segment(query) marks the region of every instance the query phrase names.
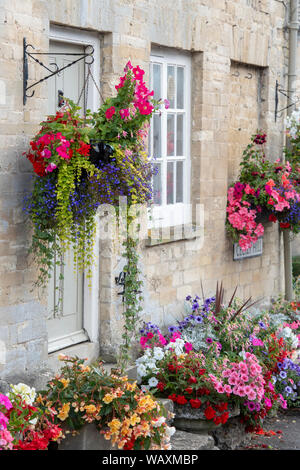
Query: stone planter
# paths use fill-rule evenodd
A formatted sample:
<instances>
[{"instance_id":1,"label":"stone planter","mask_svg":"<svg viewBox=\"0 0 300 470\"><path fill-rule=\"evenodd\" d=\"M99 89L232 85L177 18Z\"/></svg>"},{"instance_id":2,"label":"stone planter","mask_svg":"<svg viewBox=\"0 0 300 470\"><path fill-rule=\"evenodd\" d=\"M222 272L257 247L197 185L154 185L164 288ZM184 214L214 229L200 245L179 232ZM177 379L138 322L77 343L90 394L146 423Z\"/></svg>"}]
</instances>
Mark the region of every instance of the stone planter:
<instances>
[{"instance_id":1,"label":"stone planter","mask_svg":"<svg viewBox=\"0 0 300 470\"><path fill-rule=\"evenodd\" d=\"M185 405L183 406L175 404L174 410L175 416L174 421L174 425L177 429L193 433L205 433L216 430L216 429L221 427L222 425L217 425L211 420L206 420L203 409L193 409L190 404ZM239 416L240 412L239 406L234 408L229 406L228 409L229 416L229 420L234 417Z\"/></svg>"},{"instance_id":2,"label":"stone planter","mask_svg":"<svg viewBox=\"0 0 300 470\"><path fill-rule=\"evenodd\" d=\"M86 424L79 432L75 437L69 434L62 441L58 446L57 450L112 450L111 441L107 441L99 431L94 423ZM114 450L118 450L116 447Z\"/></svg>"}]
</instances>

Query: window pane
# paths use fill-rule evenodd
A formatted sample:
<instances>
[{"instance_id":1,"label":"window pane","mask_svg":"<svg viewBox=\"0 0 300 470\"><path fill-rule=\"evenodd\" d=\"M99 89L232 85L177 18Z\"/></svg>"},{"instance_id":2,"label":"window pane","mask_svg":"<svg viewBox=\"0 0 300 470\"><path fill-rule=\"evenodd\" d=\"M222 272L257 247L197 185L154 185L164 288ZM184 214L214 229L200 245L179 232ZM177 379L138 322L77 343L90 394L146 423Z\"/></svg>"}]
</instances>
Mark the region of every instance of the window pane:
<instances>
[{"instance_id":1,"label":"window pane","mask_svg":"<svg viewBox=\"0 0 300 470\"><path fill-rule=\"evenodd\" d=\"M167 69L167 86L168 84L167 91L167 97L170 104L170 108L175 108L175 67L173 66L168 66Z\"/></svg>"},{"instance_id":2,"label":"window pane","mask_svg":"<svg viewBox=\"0 0 300 470\"><path fill-rule=\"evenodd\" d=\"M153 119L153 157L156 158L161 158L161 118L159 114L154 114Z\"/></svg>"},{"instance_id":3,"label":"window pane","mask_svg":"<svg viewBox=\"0 0 300 470\"><path fill-rule=\"evenodd\" d=\"M174 162L168 162L167 165L167 204L173 204L174 202Z\"/></svg>"},{"instance_id":4,"label":"window pane","mask_svg":"<svg viewBox=\"0 0 300 470\"><path fill-rule=\"evenodd\" d=\"M178 161L176 167L176 202L179 203L183 202L183 165L184 163L180 161Z\"/></svg>"},{"instance_id":5,"label":"window pane","mask_svg":"<svg viewBox=\"0 0 300 470\"><path fill-rule=\"evenodd\" d=\"M159 64L153 64L153 81L154 99L158 100L162 98L161 89L161 65Z\"/></svg>"},{"instance_id":6,"label":"window pane","mask_svg":"<svg viewBox=\"0 0 300 470\"><path fill-rule=\"evenodd\" d=\"M184 68L182 67L177 67L177 108L179 109L183 109L184 107Z\"/></svg>"},{"instance_id":7,"label":"window pane","mask_svg":"<svg viewBox=\"0 0 300 470\"><path fill-rule=\"evenodd\" d=\"M184 139L183 133L183 129L184 115L182 114L178 114L177 117L177 123L176 142L176 155L179 156L184 156L183 145L183 137Z\"/></svg>"},{"instance_id":8,"label":"window pane","mask_svg":"<svg viewBox=\"0 0 300 470\"><path fill-rule=\"evenodd\" d=\"M153 177L153 200L154 204L156 204L161 205L162 201L162 194L161 175L161 164L157 163L154 162L154 166L156 169L155 174Z\"/></svg>"},{"instance_id":9,"label":"window pane","mask_svg":"<svg viewBox=\"0 0 300 470\"><path fill-rule=\"evenodd\" d=\"M175 115L173 114L168 114L167 117L167 156L174 156L175 154L175 148L174 150L175 144L174 132L175 130Z\"/></svg>"}]
</instances>

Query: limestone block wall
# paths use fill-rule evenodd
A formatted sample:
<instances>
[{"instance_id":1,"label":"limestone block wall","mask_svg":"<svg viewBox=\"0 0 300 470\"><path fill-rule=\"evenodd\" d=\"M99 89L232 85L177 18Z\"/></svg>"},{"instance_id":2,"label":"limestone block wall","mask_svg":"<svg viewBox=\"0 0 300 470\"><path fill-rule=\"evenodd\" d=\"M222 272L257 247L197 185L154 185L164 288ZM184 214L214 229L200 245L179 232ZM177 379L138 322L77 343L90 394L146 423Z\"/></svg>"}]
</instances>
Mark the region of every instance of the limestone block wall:
<instances>
[{"instance_id":1,"label":"limestone block wall","mask_svg":"<svg viewBox=\"0 0 300 470\"><path fill-rule=\"evenodd\" d=\"M275 0L175 0L50 0L0 0L0 190L0 339L6 347L6 360L0 363L0 374L10 377L16 357L16 370L25 374L47 364L47 326L43 304L43 294L30 290L37 271L27 253L31 235L22 215L22 196L30 187L32 174L30 164L20 157L47 111L47 83L40 84L24 107L22 100L22 74L23 36L38 49L48 51L50 24L98 32L101 48L100 80L103 97L110 96L128 58L148 71L151 46L158 45L190 53L192 61L191 202L204 204L205 225L203 242L198 238L149 247L141 244L141 264L145 280L145 318L164 323L170 315L180 314L185 295L198 293L201 279L208 295L214 291L217 280L223 280L228 296L238 283L240 297L267 298L282 289L282 262L280 252L281 243L277 229L272 226L266 228L263 257L234 262L232 258L232 246L225 233L226 189L236 174L241 148L257 127L264 127L269 136L268 152L271 157L280 154L283 143L283 118L273 121L275 79L285 82L287 66L287 37L284 29L286 14L284 4ZM100 245L99 303L100 311L99 337L101 354L114 355L120 342L122 319L122 303L113 280L122 267L122 258L113 245L106 242ZM31 80L43 77L43 70L37 65L30 63ZM232 76L235 70L239 70L239 77ZM245 78L249 71L252 80Z\"/></svg>"}]
</instances>

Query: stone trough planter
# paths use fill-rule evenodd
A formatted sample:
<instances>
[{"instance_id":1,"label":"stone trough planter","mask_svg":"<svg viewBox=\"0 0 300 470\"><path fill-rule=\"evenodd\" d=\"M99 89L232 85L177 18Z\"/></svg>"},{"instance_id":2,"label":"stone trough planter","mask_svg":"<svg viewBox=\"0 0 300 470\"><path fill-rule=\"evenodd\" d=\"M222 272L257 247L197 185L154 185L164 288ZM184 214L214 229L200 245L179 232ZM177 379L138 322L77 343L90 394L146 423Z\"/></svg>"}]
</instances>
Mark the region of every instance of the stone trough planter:
<instances>
[{"instance_id":1,"label":"stone trough planter","mask_svg":"<svg viewBox=\"0 0 300 470\"><path fill-rule=\"evenodd\" d=\"M111 441L107 441L100 433L95 424L91 423L92 424L86 424L79 432L75 437L69 434L62 441L58 446L57 450L112 450ZM118 450L116 446L113 450Z\"/></svg>"},{"instance_id":2,"label":"stone trough planter","mask_svg":"<svg viewBox=\"0 0 300 470\"><path fill-rule=\"evenodd\" d=\"M174 421L174 425L177 429L193 433L207 433L221 427L223 425L217 425L211 420L206 420L203 409L193 409L190 404L185 405L183 406L175 404L174 409L175 416ZM239 416L240 412L239 407L232 408L228 406L229 420L234 417Z\"/></svg>"}]
</instances>

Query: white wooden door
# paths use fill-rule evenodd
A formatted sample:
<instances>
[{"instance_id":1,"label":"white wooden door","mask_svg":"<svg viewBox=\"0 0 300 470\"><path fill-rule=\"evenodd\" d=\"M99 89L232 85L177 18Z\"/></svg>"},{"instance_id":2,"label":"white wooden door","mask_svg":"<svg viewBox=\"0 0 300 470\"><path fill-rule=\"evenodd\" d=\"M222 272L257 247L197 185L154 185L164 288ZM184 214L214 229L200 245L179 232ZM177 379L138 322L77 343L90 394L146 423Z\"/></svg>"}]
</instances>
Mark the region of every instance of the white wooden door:
<instances>
[{"instance_id":1,"label":"white wooden door","mask_svg":"<svg viewBox=\"0 0 300 470\"><path fill-rule=\"evenodd\" d=\"M49 284L48 297L48 320L47 324L48 334L48 351L53 352L66 347L88 340L87 334L84 328L84 314L83 309L84 301L83 297L84 293L84 275L74 267L72 250L65 255L65 260L58 260L59 264L55 267ZM84 85L85 69L84 60L82 60L49 79L48 88L48 92L49 114L54 114L59 108L59 91L61 90L64 96L73 100L76 104ZM72 53L79 54L84 53L84 46L62 42L50 41L50 50L49 63L56 63L60 69L78 57L70 55L71 56L60 55L60 53ZM80 106L84 107L84 93L82 95Z\"/></svg>"}]
</instances>

